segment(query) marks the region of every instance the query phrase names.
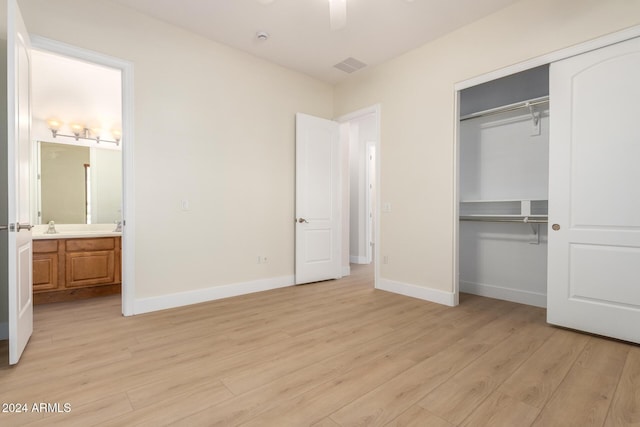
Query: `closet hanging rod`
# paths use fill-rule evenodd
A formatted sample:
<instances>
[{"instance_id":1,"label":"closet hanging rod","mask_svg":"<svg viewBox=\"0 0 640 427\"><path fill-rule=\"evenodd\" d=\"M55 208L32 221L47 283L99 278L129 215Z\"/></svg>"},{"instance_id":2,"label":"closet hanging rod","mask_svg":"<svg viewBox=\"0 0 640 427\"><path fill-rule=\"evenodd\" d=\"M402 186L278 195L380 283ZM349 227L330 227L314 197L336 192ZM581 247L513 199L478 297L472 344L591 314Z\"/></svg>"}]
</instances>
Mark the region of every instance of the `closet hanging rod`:
<instances>
[{"instance_id":1,"label":"closet hanging rod","mask_svg":"<svg viewBox=\"0 0 640 427\"><path fill-rule=\"evenodd\" d=\"M505 222L512 223L535 224L544 224L548 223L548 219L544 218L533 218L529 217L517 218L493 217L489 216L460 216L460 221L467 221L490 222Z\"/></svg>"},{"instance_id":2,"label":"closet hanging rod","mask_svg":"<svg viewBox=\"0 0 640 427\"><path fill-rule=\"evenodd\" d=\"M536 98L529 100L507 105L485 110L470 114L460 117L460 121L463 121L475 118L487 116L520 109L542 104L549 103L549 96L544 96L542 97Z\"/></svg>"}]
</instances>

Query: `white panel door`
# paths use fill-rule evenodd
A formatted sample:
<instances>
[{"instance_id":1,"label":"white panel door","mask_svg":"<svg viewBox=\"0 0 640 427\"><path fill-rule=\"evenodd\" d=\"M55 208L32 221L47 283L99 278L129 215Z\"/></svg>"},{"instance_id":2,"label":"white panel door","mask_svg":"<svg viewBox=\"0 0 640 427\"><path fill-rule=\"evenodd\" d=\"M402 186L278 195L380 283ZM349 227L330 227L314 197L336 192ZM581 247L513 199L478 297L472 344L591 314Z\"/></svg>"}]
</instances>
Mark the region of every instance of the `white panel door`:
<instances>
[{"instance_id":1,"label":"white panel door","mask_svg":"<svg viewBox=\"0 0 640 427\"><path fill-rule=\"evenodd\" d=\"M640 343L640 39L633 39L551 64L550 73L551 114L548 267L548 323Z\"/></svg>"},{"instance_id":2,"label":"white panel door","mask_svg":"<svg viewBox=\"0 0 640 427\"><path fill-rule=\"evenodd\" d=\"M8 219L9 227L8 246L9 326L9 364L17 364L32 333L33 327L32 274L32 238L30 228L30 182L31 140L30 134L31 118L30 91L30 70L31 64L29 39L16 0L9 0L7 4L8 23L7 27L8 131L7 149L8 159Z\"/></svg>"},{"instance_id":3,"label":"white panel door","mask_svg":"<svg viewBox=\"0 0 640 427\"><path fill-rule=\"evenodd\" d=\"M296 188L295 279L297 285L340 277L341 247L340 201L339 126L336 122L299 113L296 116Z\"/></svg>"}]
</instances>

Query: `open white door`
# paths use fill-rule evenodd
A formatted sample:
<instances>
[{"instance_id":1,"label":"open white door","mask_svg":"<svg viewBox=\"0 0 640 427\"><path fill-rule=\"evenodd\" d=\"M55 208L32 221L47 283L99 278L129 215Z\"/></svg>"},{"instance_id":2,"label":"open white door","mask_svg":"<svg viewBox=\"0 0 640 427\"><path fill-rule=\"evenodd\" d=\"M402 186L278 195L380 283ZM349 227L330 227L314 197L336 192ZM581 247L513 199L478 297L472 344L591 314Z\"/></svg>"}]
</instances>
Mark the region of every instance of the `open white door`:
<instances>
[{"instance_id":1,"label":"open white door","mask_svg":"<svg viewBox=\"0 0 640 427\"><path fill-rule=\"evenodd\" d=\"M296 116L296 188L295 277L296 285L341 277L341 238L340 197L339 126L336 122L299 113Z\"/></svg>"},{"instance_id":2,"label":"open white door","mask_svg":"<svg viewBox=\"0 0 640 427\"><path fill-rule=\"evenodd\" d=\"M640 168L638 164L640 157L640 39L633 39L554 63L550 70L551 115L548 268L548 323L640 343Z\"/></svg>"},{"instance_id":3,"label":"open white door","mask_svg":"<svg viewBox=\"0 0 640 427\"><path fill-rule=\"evenodd\" d=\"M30 176L31 148L30 132L31 122L30 87L30 70L31 64L29 39L16 0L7 0L7 59L8 137L7 141L8 177L8 222L9 226L8 245L9 347L9 364L17 364L33 331L32 270L32 241L30 220Z\"/></svg>"}]
</instances>

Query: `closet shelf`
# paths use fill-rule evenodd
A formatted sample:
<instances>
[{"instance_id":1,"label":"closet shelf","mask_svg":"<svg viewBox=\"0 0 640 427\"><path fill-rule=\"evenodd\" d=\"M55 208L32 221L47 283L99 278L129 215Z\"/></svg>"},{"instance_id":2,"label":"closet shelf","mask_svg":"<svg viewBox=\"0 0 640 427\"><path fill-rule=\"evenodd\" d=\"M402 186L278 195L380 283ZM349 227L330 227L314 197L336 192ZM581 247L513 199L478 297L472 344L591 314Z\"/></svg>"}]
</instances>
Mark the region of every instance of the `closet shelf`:
<instances>
[{"instance_id":1,"label":"closet shelf","mask_svg":"<svg viewBox=\"0 0 640 427\"><path fill-rule=\"evenodd\" d=\"M470 217L485 218L489 217L500 218L545 218L548 214L548 200L542 199L511 199L509 200L464 200L460 202L459 216L464 217Z\"/></svg>"},{"instance_id":2,"label":"closet shelf","mask_svg":"<svg viewBox=\"0 0 640 427\"><path fill-rule=\"evenodd\" d=\"M549 103L549 96L545 96L536 98L525 101L515 103L502 106L473 113L460 117L460 121L463 121L480 117L488 116L521 109L528 108L533 115L532 108L537 105Z\"/></svg>"}]
</instances>

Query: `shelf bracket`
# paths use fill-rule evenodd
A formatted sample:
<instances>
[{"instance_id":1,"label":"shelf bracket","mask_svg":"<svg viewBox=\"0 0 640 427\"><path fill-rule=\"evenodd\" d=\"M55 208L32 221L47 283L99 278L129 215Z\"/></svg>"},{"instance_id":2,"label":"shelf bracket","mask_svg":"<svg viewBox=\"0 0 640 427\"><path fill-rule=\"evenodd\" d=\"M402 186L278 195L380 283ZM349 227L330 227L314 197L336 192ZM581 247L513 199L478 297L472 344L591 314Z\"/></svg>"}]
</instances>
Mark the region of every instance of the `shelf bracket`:
<instances>
[{"instance_id":1,"label":"shelf bracket","mask_svg":"<svg viewBox=\"0 0 640 427\"><path fill-rule=\"evenodd\" d=\"M531 136L537 136L541 135L541 127L540 120L541 114L539 111L535 111L535 110L534 106L530 104L532 103L527 102L526 105L528 108L531 116L532 122L532 129Z\"/></svg>"},{"instance_id":2,"label":"shelf bracket","mask_svg":"<svg viewBox=\"0 0 640 427\"><path fill-rule=\"evenodd\" d=\"M529 244L536 244L536 245L540 244L539 227L540 224L536 223L528 223L531 227L532 231L532 233L529 240Z\"/></svg>"}]
</instances>

